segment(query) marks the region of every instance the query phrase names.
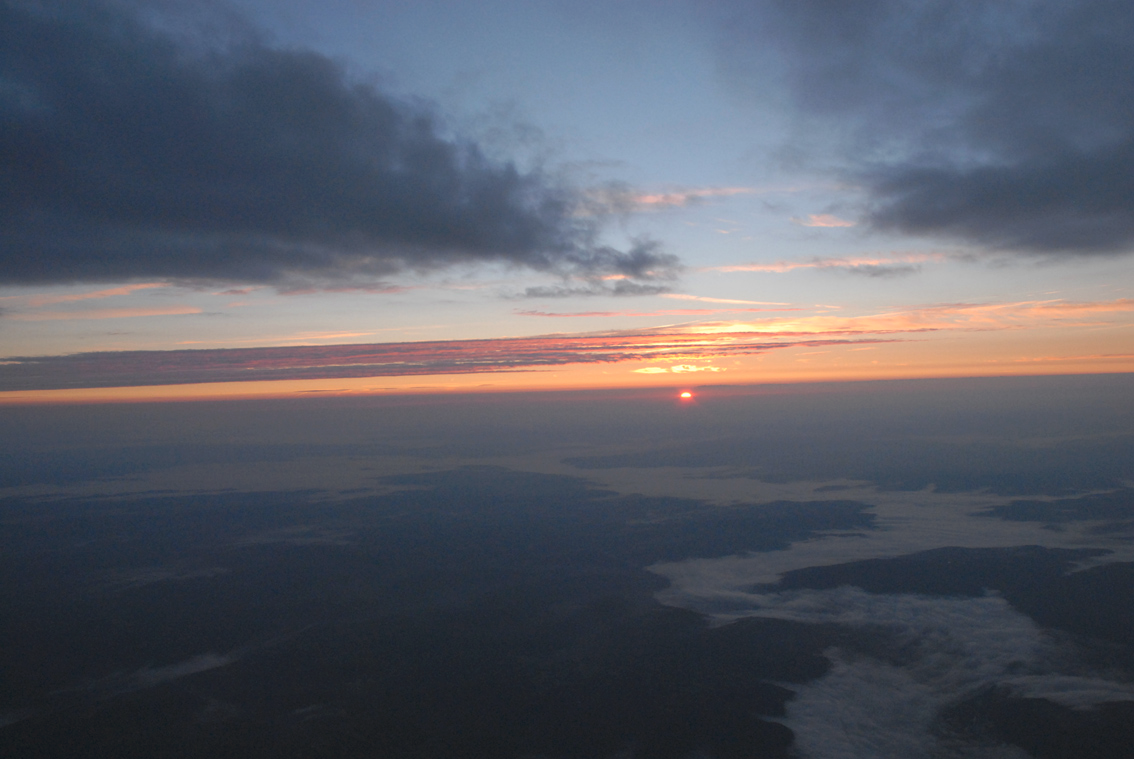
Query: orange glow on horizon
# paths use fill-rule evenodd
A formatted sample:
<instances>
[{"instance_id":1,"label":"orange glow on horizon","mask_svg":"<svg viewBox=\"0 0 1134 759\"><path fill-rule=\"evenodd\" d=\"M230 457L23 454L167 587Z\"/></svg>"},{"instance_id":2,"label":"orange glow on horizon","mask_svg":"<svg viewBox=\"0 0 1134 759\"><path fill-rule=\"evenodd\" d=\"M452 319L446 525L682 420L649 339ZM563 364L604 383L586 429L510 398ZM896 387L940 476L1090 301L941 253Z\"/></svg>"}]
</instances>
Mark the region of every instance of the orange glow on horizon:
<instances>
[{"instance_id":1,"label":"orange glow on horizon","mask_svg":"<svg viewBox=\"0 0 1134 759\"><path fill-rule=\"evenodd\" d=\"M673 377L669 375L614 374L581 366L578 372L519 372L489 375L481 374L248 382L0 392L0 406L15 405L130 403L307 398L358 396L439 395L524 392L548 392L593 390L662 389ZM993 361L988 360L951 366L946 363L914 362L888 366L837 366L776 364L772 361L722 380L722 387L833 382L982 377L1134 373L1134 356L1088 356L1068 358L1049 356L1029 360ZM695 400L678 395L682 402Z\"/></svg>"},{"instance_id":2,"label":"orange glow on horizon","mask_svg":"<svg viewBox=\"0 0 1134 759\"><path fill-rule=\"evenodd\" d=\"M1072 302L1053 300L985 304L957 303L855 316L817 315L726 323L716 322L601 333L556 334L536 337L253 349L87 354L61 367L108 386L0 390L0 405L27 404L145 402L266 398L561 391L640 388L687 400L677 382L690 381L692 371L715 385L737 386L900 379L1134 373L1131 333L1134 328L1134 299L1123 298L1107 301ZM134 380L135 386L110 386Z\"/></svg>"}]
</instances>

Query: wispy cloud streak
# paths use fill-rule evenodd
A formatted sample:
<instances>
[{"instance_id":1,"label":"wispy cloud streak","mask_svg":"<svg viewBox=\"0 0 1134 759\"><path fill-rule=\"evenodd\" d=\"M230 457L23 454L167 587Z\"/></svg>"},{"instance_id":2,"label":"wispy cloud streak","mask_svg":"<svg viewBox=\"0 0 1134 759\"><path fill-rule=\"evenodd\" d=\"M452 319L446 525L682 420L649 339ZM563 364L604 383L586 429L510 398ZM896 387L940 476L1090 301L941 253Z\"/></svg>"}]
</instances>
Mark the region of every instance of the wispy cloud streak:
<instances>
[{"instance_id":1,"label":"wispy cloud streak","mask_svg":"<svg viewBox=\"0 0 1134 759\"><path fill-rule=\"evenodd\" d=\"M13 302L29 308L39 308L47 306L95 299L99 299L129 295L137 291L168 287L169 283L159 282L135 283L122 286L78 293L48 294L20 295L2 296L0 302Z\"/></svg>"},{"instance_id":2,"label":"wispy cloud streak","mask_svg":"<svg viewBox=\"0 0 1134 759\"><path fill-rule=\"evenodd\" d=\"M901 342L916 334L949 331L985 331L1109 324L1134 314L1134 299L1088 302L1053 300L1036 301L937 304L882 313L846 316L823 314L776 317L742 321L712 321L629 330L494 339L160 351L104 352L57 356L15 357L0 361L0 391L262 381L509 372L583 364L643 362L691 365L716 359L758 354L779 349Z\"/></svg>"},{"instance_id":3,"label":"wispy cloud streak","mask_svg":"<svg viewBox=\"0 0 1134 759\"><path fill-rule=\"evenodd\" d=\"M770 306L789 306L791 303L783 302L774 302L719 298L702 296L697 296L688 294L669 293L659 296L664 298L684 300L690 300L703 302L729 304L761 305Z\"/></svg>"},{"instance_id":4,"label":"wispy cloud streak","mask_svg":"<svg viewBox=\"0 0 1134 759\"><path fill-rule=\"evenodd\" d=\"M202 308L186 305L179 306L90 309L70 311L40 311L7 315L5 318L12 321L47 321L92 320L202 314Z\"/></svg>"},{"instance_id":5,"label":"wispy cloud streak","mask_svg":"<svg viewBox=\"0 0 1134 759\"><path fill-rule=\"evenodd\" d=\"M912 273L920 269L920 264L945 261L947 257L944 253L910 253L885 256L871 256L848 258L817 258L805 260L741 264L712 267L707 271L785 273L800 269L811 269L841 271L872 276L884 276L897 274Z\"/></svg>"},{"instance_id":6,"label":"wispy cloud streak","mask_svg":"<svg viewBox=\"0 0 1134 759\"><path fill-rule=\"evenodd\" d=\"M1025 328L1057 324L1083 326L1104 323L1106 318L1134 312L1134 299L1123 298L1109 301L1094 301L1078 302L1055 299L1042 301L1023 301L1003 303L953 303L922 306L882 313L853 316L821 315L767 319L753 322L726 322L704 323L690 327L691 331L707 333L772 333L785 336L883 334L952 330L992 330Z\"/></svg>"},{"instance_id":7,"label":"wispy cloud streak","mask_svg":"<svg viewBox=\"0 0 1134 759\"><path fill-rule=\"evenodd\" d=\"M518 315L544 317L626 317L707 315L725 313L778 312L802 310L797 308L719 308L713 309L703 308L701 309L684 309L662 310L645 312L631 311L598 311L576 312L551 312L535 310L519 310L515 311Z\"/></svg>"},{"instance_id":8,"label":"wispy cloud streak","mask_svg":"<svg viewBox=\"0 0 1134 759\"><path fill-rule=\"evenodd\" d=\"M234 349L110 352L38 357L19 357L0 362L0 391L133 386L228 382L454 374L518 371L569 365L639 361L691 361L752 354L792 347L887 341L868 338L827 338L813 334L802 339L784 339L784 335L752 334L695 334L681 327L611 333L554 335L502 339Z\"/></svg>"},{"instance_id":9,"label":"wispy cloud streak","mask_svg":"<svg viewBox=\"0 0 1134 759\"><path fill-rule=\"evenodd\" d=\"M583 213L626 213L656 211L694 206L714 198L723 198L741 195L759 194L769 191L751 187L719 187L685 188L654 192L642 191L621 183L613 183L600 187L594 188L587 193L587 201L583 206Z\"/></svg>"},{"instance_id":10,"label":"wispy cloud streak","mask_svg":"<svg viewBox=\"0 0 1134 759\"><path fill-rule=\"evenodd\" d=\"M805 218L793 218L792 222L801 226L825 228L843 228L856 226L855 222L843 219L831 214L810 214Z\"/></svg>"}]
</instances>

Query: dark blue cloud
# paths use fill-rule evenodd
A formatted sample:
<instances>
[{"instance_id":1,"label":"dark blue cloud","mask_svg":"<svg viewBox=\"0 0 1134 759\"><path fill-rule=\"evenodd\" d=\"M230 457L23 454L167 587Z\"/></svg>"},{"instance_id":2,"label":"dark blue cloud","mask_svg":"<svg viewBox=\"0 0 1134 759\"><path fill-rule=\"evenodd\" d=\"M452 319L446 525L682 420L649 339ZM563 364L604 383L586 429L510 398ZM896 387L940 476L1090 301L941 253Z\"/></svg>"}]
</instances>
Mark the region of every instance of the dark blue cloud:
<instances>
[{"instance_id":1,"label":"dark blue cloud","mask_svg":"<svg viewBox=\"0 0 1134 759\"><path fill-rule=\"evenodd\" d=\"M677 259L646 244L623 253L597 244L598 219L579 213L580 195L548 174L490 158L475 143L455 138L429 106L396 99L351 78L340 64L311 51L272 47L240 22L215 12L205 20L162 13L162 4L4 0L0 5L0 265L1 283L33 283L154 277L272 282L372 278L403 270L427 270L455 264L493 261L576 275L622 274L643 279L666 277L676 268Z\"/></svg>"},{"instance_id":2,"label":"dark blue cloud","mask_svg":"<svg viewBox=\"0 0 1134 759\"><path fill-rule=\"evenodd\" d=\"M766 0L757 3L709 2L722 22L724 59L738 78L778 69L804 122L816 129L818 143L834 138L842 149L833 169L868 192L866 218L876 229L953 238L990 248L1046 254L1124 253L1134 245L1134 5L1120 0L981 2L977 0Z\"/></svg>"}]
</instances>

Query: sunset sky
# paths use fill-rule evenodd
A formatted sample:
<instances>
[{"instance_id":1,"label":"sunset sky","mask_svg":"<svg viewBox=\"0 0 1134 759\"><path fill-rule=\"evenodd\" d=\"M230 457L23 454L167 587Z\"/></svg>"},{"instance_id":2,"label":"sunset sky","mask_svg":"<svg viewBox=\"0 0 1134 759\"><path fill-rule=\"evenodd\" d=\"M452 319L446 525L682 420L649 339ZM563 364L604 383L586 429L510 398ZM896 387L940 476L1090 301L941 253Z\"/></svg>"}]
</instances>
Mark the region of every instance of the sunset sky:
<instances>
[{"instance_id":1,"label":"sunset sky","mask_svg":"<svg viewBox=\"0 0 1134 759\"><path fill-rule=\"evenodd\" d=\"M1134 734L1134 1L1102 0L0 0L0 578L0 757L541 757L1128 759Z\"/></svg>"},{"instance_id":2,"label":"sunset sky","mask_svg":"<svg viewBox=\"0 0 1134 759\"><path fill-rule=\"evenodd\" d=\"M363 0L238 0L232 3L3 0L0 14L0 402L455 390L664 387L826 380L1134 371L1134 11L1128 3L585 1L384 2Z\"/></svg>"}]
</instances>

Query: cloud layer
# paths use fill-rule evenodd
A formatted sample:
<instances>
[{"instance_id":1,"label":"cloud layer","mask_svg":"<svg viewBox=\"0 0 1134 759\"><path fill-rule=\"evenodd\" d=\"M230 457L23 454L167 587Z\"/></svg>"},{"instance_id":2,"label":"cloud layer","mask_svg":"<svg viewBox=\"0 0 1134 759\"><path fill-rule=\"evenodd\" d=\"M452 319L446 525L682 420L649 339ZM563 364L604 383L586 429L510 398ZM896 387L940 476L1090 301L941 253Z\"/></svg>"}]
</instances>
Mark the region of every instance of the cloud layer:
<instances>
[{"instance_id":1,"label":"cloud layer","mask_svg":"<svg viewBox=\"0 0 1134 759\"><path fill-rule=\"evenodd\" d=\"M0 363L0 391L11 390L117 387L198 383L452 374L511 371L577 364L640 361L693 361L725 356L749 355L782 348L893 341L889 339L827 337L807 334L796 340L762 333L717 335L691 334L679 328L499 339L265 348L106 352L7 359Z\"/></svg>"},{"instance_id":2,"label":"cloud layer","mask_svg":"<svg viewBox=\"0 0 1134 759\"><path fill-rule=\"evenodd\" d=\"M743 264L713 267L707 270L726 272L751 272L784 273L800 269L813 269L862 275L870 277L888 277L901 276L918 272L923 262L938 262L948 259L943 253L909 253L883 256L844 258L813 258L809 260Z\"/></svg>"},{"instance_id":3,"label":"cloud layer","mask_svg":"<svg viewBox=\"0 0 1134 759\"><path fill-rule=\"evenodd\" d=\"M52 356L12 356L0 361L0 391L43 389L115 387L223 382L456 374L527 370L576 364L654 362L692 366L692 362L756 354L783 348L900 342L918 333L958 331L994 331L1056 326L1099 326L1127 320L1134 311L1134 299L1093 302L1045 301L940 304L874 314L843 316L825 313L767 317L744 321L710 321L639 329L586 333L573 333L497 339L193 350L97 352ZM522 315L543 317L651 315L632 312L596 312L566 313L520 311ZM82 319L137 315L106 309L76 313ZM61 312L30 312L20 318L61 319ZM718 309L676 309L664 313L693 316ZM769 309L719 309L728 312L796 311L790 307ZM315 334L301 337L305 341L328 338ZM348 337L356 332L328 337Z\"/></svg>"},{"instance_id":4,"label":"cloud layer","mask_svg":"<svg viewBox=\"0 0 1134 759\"><path fill-rule=\"evenodd\" d=\"M819 132L818 140L840 142L843 178L864 187L870 200L864 218L877 229L954 238L990 248L1046 254L1125 253L1134 243L1134 6L1120 0L1067 3L1050 0L986 3L975 0L873 0L848 4L826 0L768 0L760 3L716 2L726 23L724 54L736 72L749 77L756 63L769 64L754 49L773 49L797 110Z\"/></svg>"},{"instance_id":5,"label":"cloud layer","mask_svg":"<svg viewBox=\"0 0 1134 759\"><path fill-rule=\"evenodd\" d=\"M259 282L370 279L395 272L492 261L587 277L615 273L642 280L672 275L677 260L646 242L624 252L597 244L598 218L578 213L583 196L547 174L489 158L476 144L453 137L429 107L396 99L350 77L341 65L315 52L272 47L236 21L219 17L166 19L149 7L116 0L83 2L5 0L0 3L0 162L5 168L0 187L0 283L19 284L154 277Z\"/></svg>"},{"instance_id":6,"label":"cloud layer","mask_svg":"<svg viewBox=\"0 0 1134 759\"><path fill-rule=\"evenodd\" d=\"M1106 702L1130 700L1134 693L1128 684L1090 675L1065 674L1057 670L1060 657L1053 644L1032 621L995 596L974 599L932 598L908 594L874 595L846 586L834 590L771 594L759 598L760 608L753 615L816 623L831 623L886 629L893 637L891 645L899 662L888 662L856 652L828 650L834 666L822 679L796 687L797 697L789 703L787 724L796 732L800 755L810 757L943 756L981 756L1016 759L1021 753L1006 746L978 746L944 730L938 718L949 706L990 687L999 686L1020 697L1046 699L1067 706L1085 708Z\"/></svg>"}]
</instances>

